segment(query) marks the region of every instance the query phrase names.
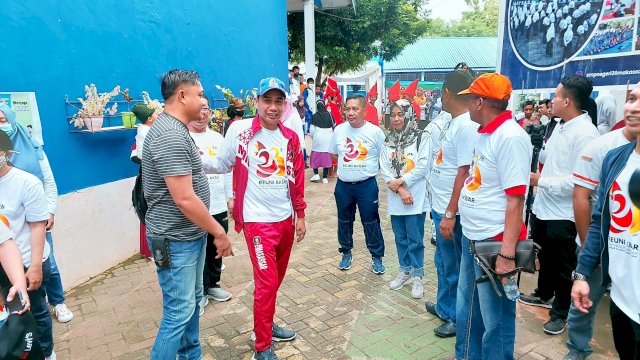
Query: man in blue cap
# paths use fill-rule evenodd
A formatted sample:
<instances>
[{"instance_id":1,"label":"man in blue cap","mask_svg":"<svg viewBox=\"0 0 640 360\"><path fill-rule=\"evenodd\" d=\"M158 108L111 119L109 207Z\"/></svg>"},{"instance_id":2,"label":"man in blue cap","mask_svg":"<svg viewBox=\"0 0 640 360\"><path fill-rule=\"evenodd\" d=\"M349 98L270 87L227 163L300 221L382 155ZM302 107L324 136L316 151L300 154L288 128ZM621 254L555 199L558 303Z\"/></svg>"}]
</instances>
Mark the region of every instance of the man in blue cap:
<instances>
[{"instance_id":1,"label":"man in blue cap","mask_svg":"<svg viewBox=\"0 0 640 360\"><path fill-rule=\"evenodd\" d=\"M258 115L252 119L237 120L230 127L217 157L206 157L203 164L205 172L222 174L227 173L233 168L233 182L235 186L235 203L233 211L236 232L243 230L253 268L255 288L254 293L254 332L251 337L255 342L254 360L272 360L277 359L271 342L292 341L296 335L294 331L279 327L273 322L277 293L286 272L295 236L298 242L304 239L306 228L305 224L304 177L305 166L299 138L295 132L284 126L280 120L284 111L286 95L285 85L281 80L271 77L260 81L257 101Z\"/></svg>"}]
</instances>

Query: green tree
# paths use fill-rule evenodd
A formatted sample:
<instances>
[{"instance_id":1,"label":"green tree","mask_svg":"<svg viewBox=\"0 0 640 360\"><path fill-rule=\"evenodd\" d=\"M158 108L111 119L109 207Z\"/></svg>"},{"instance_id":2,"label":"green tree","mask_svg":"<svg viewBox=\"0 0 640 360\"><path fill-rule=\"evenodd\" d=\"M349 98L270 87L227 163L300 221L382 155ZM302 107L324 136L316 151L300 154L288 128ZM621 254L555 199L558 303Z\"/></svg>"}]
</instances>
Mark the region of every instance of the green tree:
<instances>
[{"instance_id":1,"label":"green tree","mask_svg":"<svg viewBox=\"0 0 640 360\"><path fill-rule=\"evenodd\" d=\"M339 73L358 69L370 59L375 56L380 55L385 60L391 60L401 52L405 46L412 43L427 30L427 22L419 17L420 6L425 0L356 0L356 13L351 9L343 9L331 11L316 11L315 16L316 44L316 63L318 70L316 81L320 82L324 72L329 76ZM304 14L300 12L287 14L290 59L294 62L304 61Z\"/></svg>"},{"instance_id":2,"label":"green tree","mask_svg":"<svg viewBox=\"0 0 640 360\"><path fill-rule=\"evenodd\" d=\"M447 37L451 36L466 37L497 36L498 28L499 4L497 0L485 0L481 2L478 0L468 0L467 3L472 6L472 10L463 12L461 20L448 23L440 19L434 19L429 21L429 27L424 36L433 37Z\"/></svg>"}]
</instances>

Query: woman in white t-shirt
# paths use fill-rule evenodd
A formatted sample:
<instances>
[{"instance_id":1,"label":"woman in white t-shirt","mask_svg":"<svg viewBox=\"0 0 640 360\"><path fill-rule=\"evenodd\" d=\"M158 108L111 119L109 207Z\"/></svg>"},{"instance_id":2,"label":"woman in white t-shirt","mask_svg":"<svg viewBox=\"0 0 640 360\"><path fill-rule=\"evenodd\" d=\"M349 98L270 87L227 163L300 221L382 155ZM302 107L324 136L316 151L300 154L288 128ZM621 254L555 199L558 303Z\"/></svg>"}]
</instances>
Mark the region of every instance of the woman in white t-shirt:
<instances>
[{"instance_id":1,"label":"woman in white t-shirt","mask_svg":"<svg viewBox=\"0 0 640 360\"><path fill-rule=\"evenodd\" d=\"M387 190L388 202L388 213L390 214L392 227L395 237L399 263L399 274L390 284L390 289L398 290L407 284L412 283L412 297L417 299L423 297L424 253L424 227L426 211L429 207L426 190L426 177L429 167L430 137L418 128L414 111L410 103L405 100L399 100L391 105L391 114L390 129L386 136L385 142L380 159L381 172L385 181L389 186Z\"/></svg>"},{"instance_id":2,"label":"woman in white t-shirt","mask_svg":"<svg viewBox=\"0 0 640 360\"><path fill-rule=\"evenodd\" d=\"M17 296L21 296L24 304L23 309L18 313L23 313L29 309L30 305L27 290L26 280L20 251L13 239L13 235L4 221L0 221L0 264L2 268L0 272L4 271L10 284L3 284L0 279L0 288L11 285L8 298L4 300L10 301ZM3 316L2 314L3 310L0 305L0 324Z\"/></svg>"}]
</instances>

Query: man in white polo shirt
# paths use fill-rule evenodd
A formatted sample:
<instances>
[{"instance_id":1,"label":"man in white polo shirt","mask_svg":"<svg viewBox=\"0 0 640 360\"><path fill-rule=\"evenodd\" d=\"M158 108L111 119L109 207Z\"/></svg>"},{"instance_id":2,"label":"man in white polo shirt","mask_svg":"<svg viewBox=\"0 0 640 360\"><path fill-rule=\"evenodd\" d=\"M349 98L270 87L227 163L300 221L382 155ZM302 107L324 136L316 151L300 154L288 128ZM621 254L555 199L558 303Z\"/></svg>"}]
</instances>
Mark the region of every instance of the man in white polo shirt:
<instances>
[{"instance_id":1,"label":"man in white polo shirt","mask_svg":"<svg viewBox=\"0 0 640 360\"><path fill-rule=\"evenodd\" d=\"M427 311L443 320L443 324L434 330L436 335L442 337L453 337L456 333L456 299L461 251L462 230L458 213L458 200L472 160L475 142L478 137L477 130L478 124L471 121L468 110L468 97L457 94L468 88L475 78L467 71L455 70L446 76L443 86L442 100L443 110L451 114L452 120L446 123L441 135L438 153L433 163L430 177L432 216L436 230L436 250L434 258L438 278L437 303L425 302Z\"/></svg>"},{"instance_id":2,"label":"man in white polo shirt","mask_svg":"<svg viewBox=\"0 0 640 360\"><path fill-rule=\"evenodd\" d=\"M546 144L547 155L542 172L531 174L531 186L538 186L538 189L532 210L536 217L532 225L532 237L542 248L539 254L540 266L537 289L531 294L521 296L520 301L529 305L551 308L549 321L544 324L544 332L550 335L557 335L564 331L571 301L570 295L572 283L571 274L577 264L575 239L577 234L573 209L573 171L579 155L584 147L592 140L600 135L585 110L593 87L589 79L578 76L567 76L560 81L552 101L554 115L563 119L557 126Z\"/></svg>"},{"instance_id":3,"label":"man in white polo shirt","mask_svg":"<svg viewBox=\"0 0 640 360\"><path fill-rule=\"evenodd\" d=\"M610 150L629 143L637 138L640 129L628 126L624 128L610 132L595 139L588 144L579 156L573 174L574 189L573 194L573 205L579 244L578 257L584 244L591 221L592 206L597 200L597 190L600 184L600 174L604 158ZM568 317L569 336L566 344L569 351L565 357L566 360L583 359L590 355L593 351L589 343L592 337L595 314L599 303L607 288L600 286L602 279L602 270L599 265L592 273L588 280L591 291L589 297L593 304L586 314L576 309L574 304L571 304Z\"/></svg>"},{"instance_id":4,"label":"man in white polo shirt","mask_svg":"<svg viewBox=\"0 0 640 360\"><path fill-rule=\"evenodd\" d=\"M347 97L345 113L346 121L335 128L331 144L330 153L337 155L337 167L338 179L335 189L335 194L338 216L338 241L340 246L339 250L342 255L342 259L338 267L342 270L351 269L353 241L353 226L355 219L356 205L359 210L367 247L372 256L372 271L376 274L383 274L385 269L382 259L384 255L384 241L380 226L378 188L376 178L379 168L379 156L384 144L385 136L382 130L378 127L365 120L366 106L366 101L363 96L356 94Z\"/></svg>"},{"instance_id":5,"label":"man in white polo shirt","mask_svg":"<svg viewBox=\"0 0 640 360\"><path fill-rule=\"evenodd\" d=\"M470 171L460 195L459 208L463 234L462 243L462 256L457 294L457 324L466 324L458 327L456 342L456 359L513 359L515 335L515 301L509 300L501 287L499 296L490 282L476 284L475 280L483 275L482 271L470 251L471 242L500 241L502 245L496 261L495 269L500 275L515 270L515 253L517 242L527 238L527 230L522 218L525 197L528 187L532 154L529 136L513 119L512 112L506 111L512 90L511 82L503 75L493 73L480 75L468 89L460 93L470 97L469 108L471 119L481 125L477 132L481 135L476 143ZM502 284L506 283L507 278L502 278Z\"/></svg>"}]
</instances>

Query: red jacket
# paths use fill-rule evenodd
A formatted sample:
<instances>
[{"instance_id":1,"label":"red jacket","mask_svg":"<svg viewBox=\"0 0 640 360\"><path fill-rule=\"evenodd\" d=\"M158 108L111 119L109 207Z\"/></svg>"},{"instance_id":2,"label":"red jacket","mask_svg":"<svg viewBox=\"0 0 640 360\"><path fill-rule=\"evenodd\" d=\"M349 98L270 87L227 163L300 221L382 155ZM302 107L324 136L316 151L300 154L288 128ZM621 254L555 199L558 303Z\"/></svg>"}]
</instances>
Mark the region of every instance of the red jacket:
<instances>
[{"instance_id":1,"label":"red jacket","mask_svg":"<svg viewBox=\"0 0 640 360\"><path fill-rule=\"evenodd\" d=\"M244 197L248 182L249 170L248 145L252 138L261 128L259 117L257 116L253 119L235 121L229 129L219 153L216 157L203 157L203 165L205 172L221 174L228 173L233 166L233 175L235 199L235 204L232 216L235 222L235 229L238 233L243 229L244 209ZM304 174L305 168L304 159L297 134L289 128L285 127L279 121L278 126L284 137L288 140L287 145L285 165L286 175L288 179L289 191L293 209L297 218L304 218L306 205L304 198Z\"/></svg>"},{"instance_id":2,"label":"red jacket","mask_svg":"<svg viewBox=\"0 0 640 360\"><path fill-rule=\"evenodd\" d=\"M332 102L329 102L327 106L327 110L330 112L334 119L335 123L336 126L341 124L342 123L343 123L342 115L340 109L340 105Z\"/></svg>"},{"instance_id":3,"label":"red jacket","mask_svg":"<svg viewBox=\"0 0 640 360\"><path fill-rule=\"evenodd\" d=\"M379 126L379 121L377 109L376 107L367 102L365 120L377 126Z\"/></svg>"}]
</instances>

